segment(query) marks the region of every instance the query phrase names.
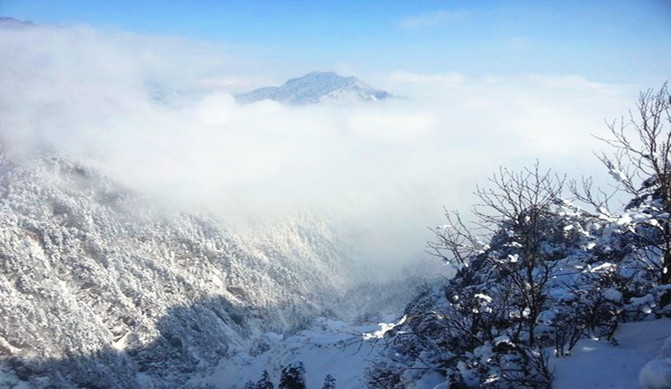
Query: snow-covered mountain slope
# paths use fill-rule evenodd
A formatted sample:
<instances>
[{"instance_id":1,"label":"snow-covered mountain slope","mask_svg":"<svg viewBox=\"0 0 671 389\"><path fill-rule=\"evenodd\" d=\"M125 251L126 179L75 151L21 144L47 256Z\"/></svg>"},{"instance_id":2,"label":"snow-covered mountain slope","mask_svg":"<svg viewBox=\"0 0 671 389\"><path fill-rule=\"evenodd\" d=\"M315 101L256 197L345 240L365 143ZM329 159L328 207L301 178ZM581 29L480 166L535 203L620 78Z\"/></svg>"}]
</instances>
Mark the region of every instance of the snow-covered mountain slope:
<instances>
[{"instance_id":1,"label":"snow-covered mountain slope","mask_svg":"<svg viewBox=\"0 0 671 389\"><path fill-rule=\"evenodd\" d=\"M375 89L355 77L344 77L332 72L312 72L302 77L290 79L284 85L277 87L266 87L236 96L237 102L248 103L264 100L273 100L282 103L300 105L326 102L345 103L361 101L376 101L390 98L392 95L385 91Z\"/></svg>"},{"instance_id":2,"label":"snow-covered mountain slope","mask_svg":"<svg viewBox=\"0 0 671 389\"><path fill-rule=\"evenodd\" d=\"M60 158L48 157L21 165L0 159L0 318L0 365L34 387L56 386L125 387L181 385L192 373L206 371L220 360L247 348L257 335L267 331L282 332L305 325L309 319L323 313L345 286L347 275L342 266L344 246L325 224L307 217L258 232L263 236L237 235L212 218L158 207L86 166Z\"/></svg>"}]
</instances>

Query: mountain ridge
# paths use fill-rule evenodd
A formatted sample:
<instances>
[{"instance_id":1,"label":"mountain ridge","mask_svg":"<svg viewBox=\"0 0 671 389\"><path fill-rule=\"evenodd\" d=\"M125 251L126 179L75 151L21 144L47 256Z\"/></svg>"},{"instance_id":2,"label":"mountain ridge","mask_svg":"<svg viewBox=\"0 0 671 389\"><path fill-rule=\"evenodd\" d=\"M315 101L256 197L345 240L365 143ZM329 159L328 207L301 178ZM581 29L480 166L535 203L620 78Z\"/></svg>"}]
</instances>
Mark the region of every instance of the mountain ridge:
<instances>
[{"instance_id":1,"label":"mountain ridge","mask_svg":"<svg viewBox=\"0 0 671 389\"><path fill-rule=\"evenodd\" d=\"M329 102L342 103L366 101L377 101L394 97L390 93L383 90L375 89L354 76L345 77L331 71L321 72L315 71L302 76L290 79L280 86L272 86L259 88L247 93L236 95L236 100L241 103L251 103L266 100L271 100L292 105L303 105Z\"/></svg>"}]
</instances>

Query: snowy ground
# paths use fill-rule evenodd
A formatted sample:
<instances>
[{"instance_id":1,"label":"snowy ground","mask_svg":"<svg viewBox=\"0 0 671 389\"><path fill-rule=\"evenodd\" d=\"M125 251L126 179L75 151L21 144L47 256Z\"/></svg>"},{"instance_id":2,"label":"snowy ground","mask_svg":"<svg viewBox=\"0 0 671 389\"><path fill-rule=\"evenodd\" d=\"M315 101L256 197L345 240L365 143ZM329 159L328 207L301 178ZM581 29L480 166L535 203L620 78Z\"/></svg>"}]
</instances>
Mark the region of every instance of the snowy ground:
<instances>
[{"instance_id":1,"label":"snowy ground","mask_svg":"<svg viewBox=\"0 0 671 389\"><path fill-rule=\"evenodd\" d=\"M195 386L210 384L217 388L242 388L248 380L256 381L260 378L264 369L268 370L271 379L276 385L279 381L282 366L298 361L303 361L306 371L307 388L320 388L326 375L331 374L337 381L338 387L352 389L365 388L363 374L369 362L383 346L383 342L363 341L362 333L372 333L381 327L376 325L351 326L343 322L321 318L309 329L290 336L267 333L259 344L261 352L255 356L240 354L231 360L223 361L211 376L193 378L189 383ZM639 373L648 362L659 358L664 343L671 338L671 318L652 321L622 324L616 334L617 346L601 341L585 339L578 342L571 355L563 358L554 358L550 361L555 369L554 389L594 388L623 389L639 388ZM18 379L4 367L0 371L0 387L27 388L26 384ZM413 389L431 389L445 387L434 380L427 380L424 384L420 383ZM656 372L671 376L671 365L662 364L664 368ZM658 386L658 388L667 388L671 386ZM671 346L671 340L666 346Z\"/></svg>"},{"instance_id":2,"label":"snowy ground","mask_svg":"<svg viewBox=\"0 0 671 389\"><path fill-rule=\"evenodd\" d=\"M379 325L353 327L338 321L320 319L312 328L282 339L281 335L265 334L268 350L254 357L246 354L239 355L233 360L222 363L216 373L211 377L195 379L190 383L212 383L218 388L243 387L248 380L257 381L266 368L275 384L279 381L281 367L295 361L302 361L306 369L307 388L320 388L326 375L330 374L337 379L338 388L365 388L363 373L378 349L384 346L382 342L360 342L361 334L379 330ZM585 339L578 342L571 355L563 358L553 358L550 363L556 368L553 389L595 388L622 389L640 388L638 379L640 371L647 362L658 357L665 340L671 337L671 319L661 319L647 322L622 324L616 334L617 346L601 341ZM418 383L417 389L434 389L437 382L428 380L425 384Z\"/></svg>"},{"instance_id":3,"label":"snowy ground","mask_svg":"<svg viewBox=\"0 0 671 389\"><path fill-rule=\"evenodd\" d=\"M268 350L254 357L247 354L240 354L230 361L222 362L214 376L195 379L190 383L212 383L218 388L242 388L247 381L251 380L255 382L260 378L264 369L268 370L270 377L276 386L279 381L282 367L294 362L302 361L306 371L306 383L308 388L321 388L326 375L330 374L335 378L338 387L354 389L366 387L363 377L364 371L368 364L368 360L374 356L377 348L384 346L380 343L362 340L362 334L380 329L378 325L358 326L351 326L343 322L321 318L309 329L284 338L280 335L270 333L265 335L264 343Z\"/></svg>"},{"instance_id":4,"label":"snowy ground","mask_svg":"<svg viewBox=\"0 0 671 389\"><path fill-rule=\"evenodd\" d=\"M615 336L618 346L594 340L581 340L574 349L571 356L553 360L552 362L556 368L553 388L558 389L591 388L628 389L640 387L638 380L639 373L646 363L658 357L665 341L671 337L671 319L661 319L659 320L635 323L626 323L621 325ZM671 386L661 386L667 388Z\"/></svg>"}]
</instances>

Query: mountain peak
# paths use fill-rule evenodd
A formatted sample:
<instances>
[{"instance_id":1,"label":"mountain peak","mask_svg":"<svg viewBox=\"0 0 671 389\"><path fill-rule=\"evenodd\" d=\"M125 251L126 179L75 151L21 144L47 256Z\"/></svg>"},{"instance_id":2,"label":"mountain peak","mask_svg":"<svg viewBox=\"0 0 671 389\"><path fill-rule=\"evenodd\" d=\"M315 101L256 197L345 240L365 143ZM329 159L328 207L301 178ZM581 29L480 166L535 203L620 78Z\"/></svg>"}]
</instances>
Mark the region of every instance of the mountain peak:
<instances>
[{"instance_id":1,"label":"mountain peak","mask_svg":"<svg viewBox=\"0 0 671 389\"><path fill-rule=\"evenodd\" d=\"M338 102L375 101L388 98L393 96L384 90L377 90L355 77L345 77L331 71L324 72L312 72L300 77L289 79L283 86L264 87L245 94L237 95L236 99L242 103L250 103L263 100L272 100L287 104L300 105L328 102Z\"/></svg>"}]
</instances>

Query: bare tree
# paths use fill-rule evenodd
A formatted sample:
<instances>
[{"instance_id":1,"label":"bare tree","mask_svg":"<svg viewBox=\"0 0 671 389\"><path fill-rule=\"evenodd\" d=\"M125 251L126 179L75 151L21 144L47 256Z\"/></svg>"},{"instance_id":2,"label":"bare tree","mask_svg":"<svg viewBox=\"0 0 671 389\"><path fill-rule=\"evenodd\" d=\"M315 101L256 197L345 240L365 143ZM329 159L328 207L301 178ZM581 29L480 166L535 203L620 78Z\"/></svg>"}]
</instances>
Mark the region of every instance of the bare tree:
<instances>
[{"instance_id":1,"label":"bare tree","mask_svg":"<svg viewBox=\"0 0 671 389\"><path fill-rule=\"evenodd\" d=\"M648 265L654 267L659 277L659 285L671 285L671 227L669 217L671 213L671 164L669 159L671 155L671 97L666 83L657 91L649 90L640 94L635 111L630 113L628 119L622 119L618 122L613 122L608 125L612 138L602 140L615 149L614 155L601 154L599 158L618 182L620 188L631 195L633 199L627 208L640 208L655 220L648 225L658 230L658 234L651 238L648 234L639 236L661 252L661 260L656 263L651 261ZM662 308L671 302L671 291L662 292L660 304Z\"/></svg>"},{"instance_id":2,"label":"bare tree","mask_svg":"<svg viewBox=\"0 0 671 389\"><path fill-rule=\"evenodd\" d=\"M519 312L518 317L522 318L518 331L528 331L528 344L533 347L535 341L534 334L537 320L546 298L546 284L551 278L555 261L548 260L547 255L542 252L541 244L549 228L545 223L552 211L553 205L558 204L565 180L549 171L541 172L537 162L534 167L517 173L504 168L490 180L492 187L485 189L479 187L476 192L480 202L474 213L477 219L476 224L482 233L477 235L472 228L468 228L458 213L446 213L449 224L433 229L438 241L428 244L433 254L462 266L469 266L469 262L476 258L482 258L507 275L506 280L516 293L516 308ZM488 252L488 248L480 239L489 242L498 238L508 240L507 246L514 247L515 254L505 256L499 251Z\"/></svg>"}]
</instances>

